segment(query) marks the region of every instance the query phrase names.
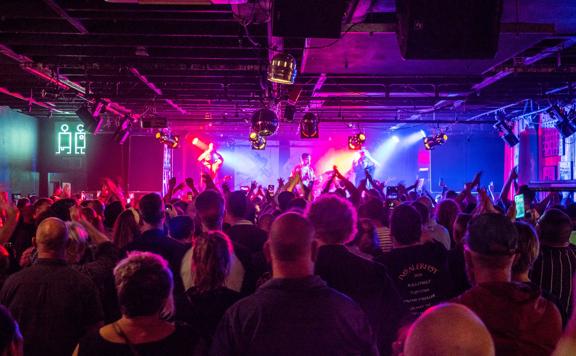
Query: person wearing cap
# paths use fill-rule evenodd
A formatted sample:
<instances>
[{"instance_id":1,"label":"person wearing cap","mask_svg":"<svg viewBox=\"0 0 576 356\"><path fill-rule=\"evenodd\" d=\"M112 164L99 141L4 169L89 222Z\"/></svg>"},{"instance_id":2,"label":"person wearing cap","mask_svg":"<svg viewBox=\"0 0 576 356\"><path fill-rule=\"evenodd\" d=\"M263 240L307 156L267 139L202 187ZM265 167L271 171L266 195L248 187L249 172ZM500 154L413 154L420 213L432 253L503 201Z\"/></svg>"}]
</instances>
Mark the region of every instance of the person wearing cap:
<instances>
[{"instance_id":1,"label":"person wearing cap","mask_svg":"<svg viewBox=\"0 0 576 356\"><path fill-rule=\"evenodd\" d=\"M539 290L529 285L511 281L513 264L518 246L518 233L513 223L503 215L495 213L478 215L470 222L464 241L466 269L473 287L455 299L454 302L465 305L479 316L490 332L493 338L497 355L548 355L552 353L562 333L562 321L559 311L553 303L542 297Z\"/></svg>"}]
</instances>

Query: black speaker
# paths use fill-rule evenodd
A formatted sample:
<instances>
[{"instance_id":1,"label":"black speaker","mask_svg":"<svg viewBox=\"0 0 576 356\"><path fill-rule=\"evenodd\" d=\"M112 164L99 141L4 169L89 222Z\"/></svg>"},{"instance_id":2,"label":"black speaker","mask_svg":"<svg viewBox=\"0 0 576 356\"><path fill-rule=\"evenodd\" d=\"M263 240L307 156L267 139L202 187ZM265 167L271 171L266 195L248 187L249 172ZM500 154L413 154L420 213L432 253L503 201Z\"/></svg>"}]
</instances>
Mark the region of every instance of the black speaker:
<instances>
[{"instance_id":1,"label":"black speaker","mask_svg":"<svg viewBox=\"0 0 576 356\"><path fill-rule=\"evenodd\" d=\"M503 0L396 0L396 8L398 20L397 37L403 59L486 59L493 58L497 51Z\"/></svg>"},{"instance_id":2,"label":"black speaker","mask_svg":"<svg viewBox=\"0 0 576 356\"><path fill-rule=\"evenodd\" d=\"M272 29L273 36L285 37L318 38L340 38L342 22L346 4L346 0L274 0L272 11L273 16Z\"/></svg>"}]
</instances>

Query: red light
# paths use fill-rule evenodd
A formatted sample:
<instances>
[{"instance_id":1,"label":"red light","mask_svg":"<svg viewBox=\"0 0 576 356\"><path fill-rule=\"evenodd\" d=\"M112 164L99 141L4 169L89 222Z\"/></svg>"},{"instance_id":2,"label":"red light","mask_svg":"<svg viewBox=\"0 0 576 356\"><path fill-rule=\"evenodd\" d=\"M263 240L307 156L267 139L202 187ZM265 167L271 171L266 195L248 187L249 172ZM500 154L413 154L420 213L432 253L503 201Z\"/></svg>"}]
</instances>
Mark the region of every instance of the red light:
<instances>
[{"instance_id":1,"label":"red light","mask_svg":"<svg viewBox=\"0 0 576 356\"><path fill-rule=\"evenodd\" d=\"M200 140L196 137L192 140L192 144L195 145L197 145L199 141Z\"/></svg>"}]
</instances>

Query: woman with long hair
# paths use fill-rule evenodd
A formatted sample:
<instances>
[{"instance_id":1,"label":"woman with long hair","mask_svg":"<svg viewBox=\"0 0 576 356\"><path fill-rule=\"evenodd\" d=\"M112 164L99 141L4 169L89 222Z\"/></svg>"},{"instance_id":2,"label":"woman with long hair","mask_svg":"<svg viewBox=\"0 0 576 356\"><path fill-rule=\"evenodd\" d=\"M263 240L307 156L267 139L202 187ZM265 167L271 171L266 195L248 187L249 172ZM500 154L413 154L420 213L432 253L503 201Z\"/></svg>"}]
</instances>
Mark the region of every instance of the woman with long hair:
<instances>
[{"instance_id":1,"label":"woman with long hair","mask_svg":"<svg viewBox=\"0 0 576 356\"><path fill-rule=\"evenodd\" d=\"M117 249L120 250L128 244L136 239L140 236L141 221L139 212L133 208L129 208L122 212L115 221L113 230L112 235L112 240Z\"/></svg>"},{"instance_id":2,"label":"woman with long hair","mask_svg":"<svg viewBox=\"0 0 576 356\"><path fill-rule=\"evenodd\" d=\"M209 343L224 312L233 304L241 298L240 294L225 287L225 282L230 270L230 261L232 250L232 246L228 236L221 232L212 231L195 238L193 245L191 266L192 276L192 286L181 296L177 300L177 310L176 319L185 321Z\"/></svg>"}]
</instances>

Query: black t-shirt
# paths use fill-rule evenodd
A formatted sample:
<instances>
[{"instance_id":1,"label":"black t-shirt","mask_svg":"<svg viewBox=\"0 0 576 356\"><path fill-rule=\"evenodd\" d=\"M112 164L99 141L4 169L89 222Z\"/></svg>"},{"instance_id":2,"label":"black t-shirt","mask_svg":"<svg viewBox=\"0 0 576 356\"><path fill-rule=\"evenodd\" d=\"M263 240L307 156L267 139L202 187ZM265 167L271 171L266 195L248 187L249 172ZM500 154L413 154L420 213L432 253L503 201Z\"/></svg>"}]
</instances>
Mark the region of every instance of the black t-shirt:
<instances>
[{"instance_id":1,"label":"black t-shirt","mask_svg":"<svg viewBox=\"0 0 576 356\"><path fill-rule=\"evenodd\" d=\"M241 299L241 294L227 288L223 287L204 293L198 293L195 287L191 287L182 295L175 298L176 304L176 319L185 322L191 326L194 331L210 343L217 326L227 309L236 302Z\"/></svg>"},{"instance_id":2,"label":"black t-shirt","mask_svg":"<svg viewBox=\"0 0 576 356\"><path fill-rule=\"evenodd\" d=\"M175 331L165 338L158 341L139 344L135 344L134 346L140 356L188 356L198 354L199 344L199 339L189 326L185 325L176 324ZM80 340L79 347L79 356L99 356L103 355L110 356L121 356L134 355L129 346L123 343L115 343L105 340L100 334L99 329L89 333Z\"/></svg>"},{"instance_id":3,"label":"black t-shirt","mask_svg":"<svg viewBox=\"0 0 576 356\"><path fill-rule=\"evenodd\" d=\"M419 314L428 308L450 298L452 291L452 284L449 271L447 255L447 251L439 242L429 242L425 244L401 248L396 248L376 260L386 266L406 306L415 314Z\"/></svg>"},{"instance_id":4,"label":"black t-shirt","mask_svg":"<svg viewBox=\"0 0 576 356\"><path fill-rule=\"evenodd\" d=\"M14 317L18 321L24 340L24 354L28 356L38 355L47 356L71 355L79 339L88 329L103 320L103 313L97 289L88 277L66 265L65 261L46 259L39 259L35 264L9 277L5 283L0 293L0 303L8 307Z\"/></svg>"}]
</instances>

